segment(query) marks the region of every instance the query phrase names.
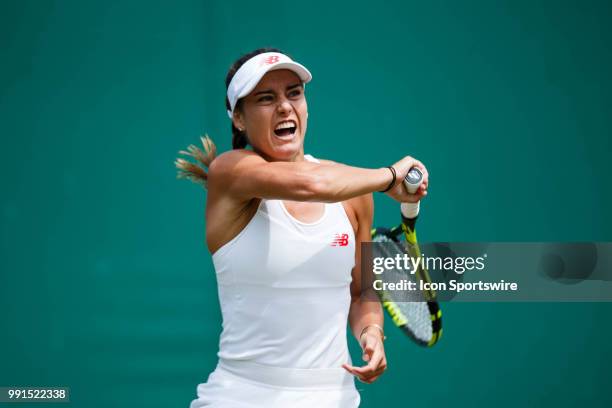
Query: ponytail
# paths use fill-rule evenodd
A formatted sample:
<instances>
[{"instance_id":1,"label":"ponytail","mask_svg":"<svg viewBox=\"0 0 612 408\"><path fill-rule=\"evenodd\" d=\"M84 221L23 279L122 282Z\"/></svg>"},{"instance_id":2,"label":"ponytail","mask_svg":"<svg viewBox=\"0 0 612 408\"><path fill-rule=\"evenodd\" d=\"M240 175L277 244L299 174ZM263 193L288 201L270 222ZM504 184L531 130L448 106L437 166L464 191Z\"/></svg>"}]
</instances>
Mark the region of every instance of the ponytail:
<instances>
[{"instance_id":1,"label":"ponytail","mask_svg":"<svg viewBox=\"0 0 612 408\"><path fill-rule=\"evenodd\" d=\"M207 186L208 175L207 170L214 159L216 155L216 147L212 140L206 135L200 138L202 145L202 149L193 144L188 146L187 151L179 151L180 154L191 157L196 160L196 163L191 162L182 158L176 158L175 165L178 170L177 174L177 178L185 178L190 180L193 182L201 184L206 188Z\"/></svg>"}]
</instances>

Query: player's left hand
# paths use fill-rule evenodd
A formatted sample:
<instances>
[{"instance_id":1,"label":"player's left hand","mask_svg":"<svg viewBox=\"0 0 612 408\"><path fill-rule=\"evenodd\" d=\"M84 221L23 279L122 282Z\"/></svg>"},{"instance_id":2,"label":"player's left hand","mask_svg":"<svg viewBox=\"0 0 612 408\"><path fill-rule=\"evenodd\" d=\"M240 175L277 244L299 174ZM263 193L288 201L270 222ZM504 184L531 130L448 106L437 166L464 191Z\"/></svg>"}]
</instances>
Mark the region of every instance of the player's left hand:
<instances>
[{"instance_id":1,"label":"player's left hand","mask_svg":"<svg viewBox=\"0 0 612 408\"><path fill-rule=\"evenodd\" d=\"M348 372L356 376L362 382L370 384L377 380L387 368L387 362L384 349L383 341L378 331L367 331L360 337L360 344L363 351L363 359L367 364L367 365L360 367L348 365L346 363L342 365Z\"/></svg>"}]
</instances>

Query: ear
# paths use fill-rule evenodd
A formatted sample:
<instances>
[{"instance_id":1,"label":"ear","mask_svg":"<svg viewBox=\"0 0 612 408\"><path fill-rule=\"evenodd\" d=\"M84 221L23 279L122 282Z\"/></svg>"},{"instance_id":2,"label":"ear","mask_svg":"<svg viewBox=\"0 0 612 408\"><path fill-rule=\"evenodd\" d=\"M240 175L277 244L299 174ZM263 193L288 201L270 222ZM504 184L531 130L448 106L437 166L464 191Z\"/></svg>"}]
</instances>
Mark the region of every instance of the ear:
<instances>
[{"instance_id":1,"label":"ear","mask_svg":"<svg viewBox=\"0 0 612 408\"><path fill-rule=\"evenodd\" d=\"M242 113L237 109L235 109L233 113L232 118L233 125L237 128L242 132L246 131L245 130L245 128L244 119Z\"/></svg>"}]
</instances>

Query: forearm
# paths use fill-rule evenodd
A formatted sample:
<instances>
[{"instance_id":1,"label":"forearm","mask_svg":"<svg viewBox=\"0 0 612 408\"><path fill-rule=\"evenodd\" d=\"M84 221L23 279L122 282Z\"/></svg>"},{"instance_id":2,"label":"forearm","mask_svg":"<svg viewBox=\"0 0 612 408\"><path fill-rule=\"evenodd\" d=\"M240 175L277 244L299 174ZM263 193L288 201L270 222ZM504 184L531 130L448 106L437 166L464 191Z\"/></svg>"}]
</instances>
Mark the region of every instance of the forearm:
<instances>
[{"instance_id":1,"label":"forearm","mask_svg":"<svg viewBox=\"0 0 612 408\"><path fill-rule=\"evenodd\" d=\"M314 195L316 196L316 201L333 202L344 201L355 197L374 192L385 190L389 185L393 178L391 171L387 168L369 169L349 166L337 163L331 163L329 164L321 164L313 168L312 175Z\"/></svg>"},{"instance_id":2,"label":"forearm","mask_svg":"<svg viewBox=\"0 0 612 408\"><path fill-rule=\"evenodd\" d=\"M384 317L382 307L377 298L369 296L360 296L352 299L348 318L351 331L358 341L362 332L367 326L375 324L382 328L384 323Z\"/></svg>"}]
</instances>

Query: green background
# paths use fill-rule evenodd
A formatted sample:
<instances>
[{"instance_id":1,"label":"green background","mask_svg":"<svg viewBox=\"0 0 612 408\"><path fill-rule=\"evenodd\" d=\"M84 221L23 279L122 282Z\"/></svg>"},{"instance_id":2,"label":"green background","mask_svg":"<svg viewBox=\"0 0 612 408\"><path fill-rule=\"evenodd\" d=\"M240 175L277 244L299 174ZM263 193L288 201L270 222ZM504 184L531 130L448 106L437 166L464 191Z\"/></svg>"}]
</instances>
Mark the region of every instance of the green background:
<instances>
[{"instance_id":1,"label":"green background","mask_svg":"<svg viewBox=\"0 0 612 408\"><path fill-rule=\"evenodd\" d=\"M176 180L173 162L177 151L208 131L222 152L230 148L229 122L224 109L224 79L228 66L241 54L261 46L278 46L309 67L315 78L307 87L310 117L305 151L315 156L366 167L385 166L410 153L425 162L431 174L431 190L422 207L419 238L425 241L612 241L612 173L610 167L612 116L611 3L588 1L273 2L236 1L39 1L2 1L0 8L0 178L2 183L0 214L0 385L71 386L74 407L186 407L214 367L221 324L212 262L204 244L204 191L188 182ZM473 407L572 406L604 407L612 405L609 364L612 360L612 331L608 326L612 304L600 303L443 304L445 336L433 350L420 349L389 329L387 347L390 370L373 385L361 384L363 407L444 405ZM375 222L381 226L397 223L397 205L385 196L377 195ZM360 361L355 342L350 345L356 362Z\"/></svg>"}]
</instances>

